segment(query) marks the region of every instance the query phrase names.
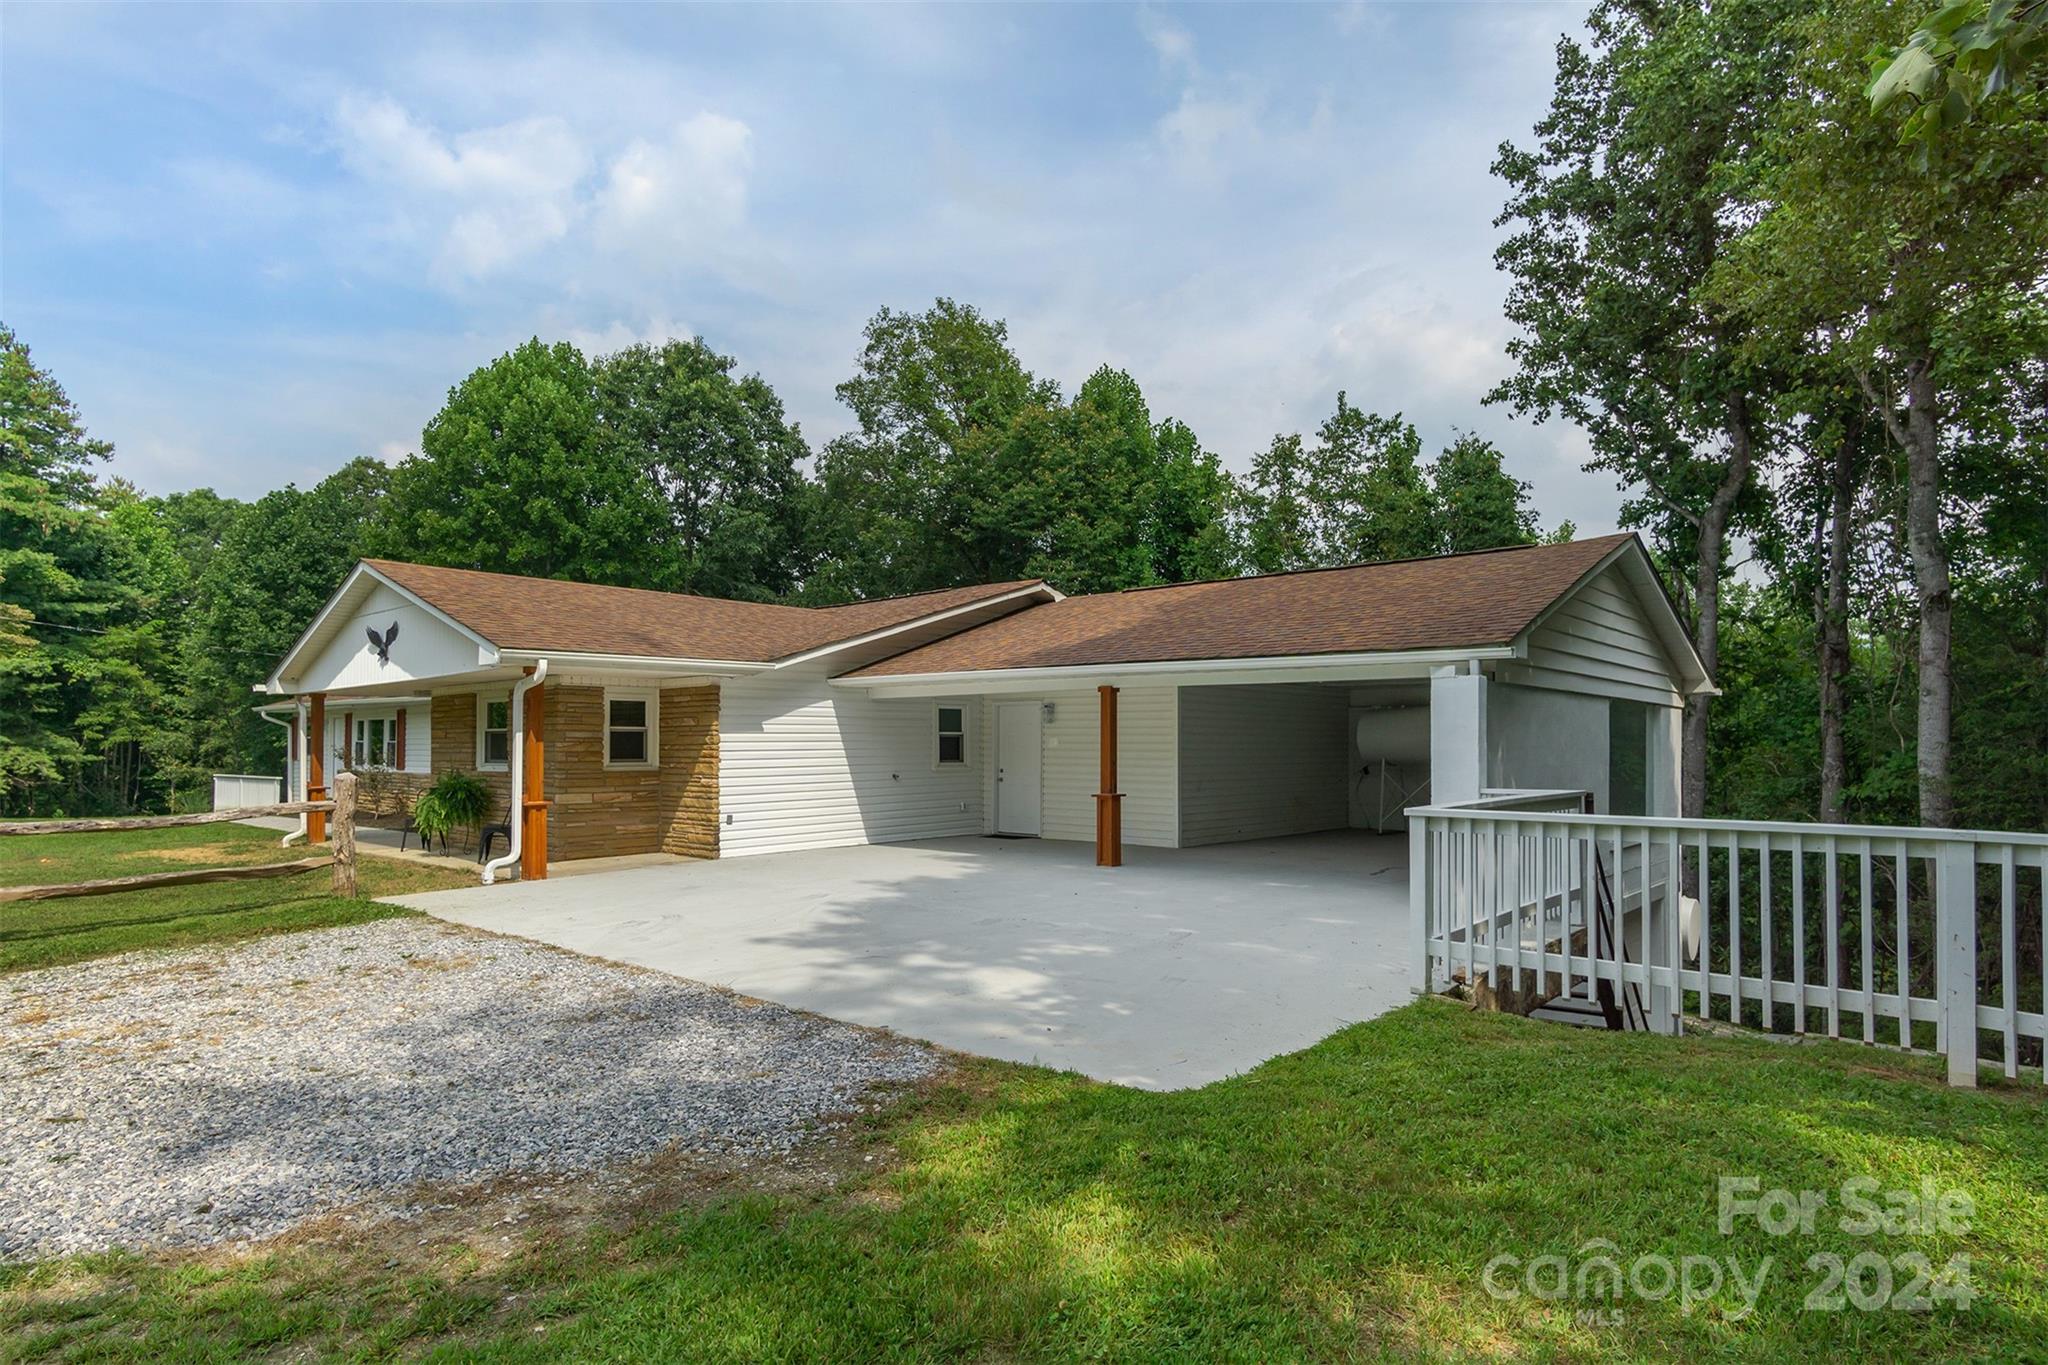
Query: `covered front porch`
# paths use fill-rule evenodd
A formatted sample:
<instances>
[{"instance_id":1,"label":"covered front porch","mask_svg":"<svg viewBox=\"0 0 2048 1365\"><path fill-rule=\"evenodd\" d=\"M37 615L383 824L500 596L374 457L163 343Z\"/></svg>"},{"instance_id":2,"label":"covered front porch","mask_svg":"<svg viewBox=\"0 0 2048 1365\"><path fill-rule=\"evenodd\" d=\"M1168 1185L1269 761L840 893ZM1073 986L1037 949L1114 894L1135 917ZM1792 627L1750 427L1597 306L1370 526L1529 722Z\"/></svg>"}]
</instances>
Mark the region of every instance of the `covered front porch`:
<instances>
[{"instance_id":1,"label":"covered front porch","mask_svg":"<svg viewBox=\"0 0 2048 1365\"><path fill-rule=\"evenodd\" d=\"M1007 1060L1036 1062L1152 1089L1189 1087L1242 1071L1410 1000L1406 838L1340 831L1181 850L1129 847L1124 871L1099 870L1087 843L979 838L846 847L616 871L603 876L423 894L399 902L451 920L729 987L745 994Z\"/></svg>"}]
</instances>

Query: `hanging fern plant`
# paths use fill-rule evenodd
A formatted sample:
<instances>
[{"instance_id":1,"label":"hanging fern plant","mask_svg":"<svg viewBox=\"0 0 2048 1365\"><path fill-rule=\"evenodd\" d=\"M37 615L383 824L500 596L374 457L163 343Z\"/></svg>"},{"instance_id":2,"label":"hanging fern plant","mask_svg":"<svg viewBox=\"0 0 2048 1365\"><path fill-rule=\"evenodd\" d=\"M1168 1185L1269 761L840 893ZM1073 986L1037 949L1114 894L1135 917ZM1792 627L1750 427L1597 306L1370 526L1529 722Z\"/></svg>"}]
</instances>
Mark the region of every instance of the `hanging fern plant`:
<instances>
[{"instance_id":1,"label":"hanging fern plant","mask_svg":"<svg viewBox=\"0 0 2048 1365\"><path fill-rule=\"evenodd\" d=\"M477 774L456 770L442 773L414 805L415 827L428 838L444 838L454 828L472 828L480 824L488 813L490 805L490 790Z\"/></svg>"}]
</instances>

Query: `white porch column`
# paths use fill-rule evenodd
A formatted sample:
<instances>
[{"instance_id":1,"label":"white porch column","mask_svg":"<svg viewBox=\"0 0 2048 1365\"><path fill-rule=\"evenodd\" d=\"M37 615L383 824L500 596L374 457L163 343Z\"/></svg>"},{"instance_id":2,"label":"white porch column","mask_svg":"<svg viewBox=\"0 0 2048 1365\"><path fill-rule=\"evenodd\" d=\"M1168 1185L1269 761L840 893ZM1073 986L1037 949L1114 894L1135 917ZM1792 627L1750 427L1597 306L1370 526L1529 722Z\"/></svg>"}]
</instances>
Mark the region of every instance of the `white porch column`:
<instances>
[{"instance_id":1,"label":"white porch column","mask_svg":"<svg viewBox=\"0 0 2048 1365\"><path fill-rule=\"evenodd\" d=\"M1430 691L1430 722L1431 744L1430 799L1432 805L1477 800L1487 784L1488 731L1487 726L1487 680L1475 661L1467 666L1439 669L1432 673Z\"/></svg>"}]
</instances>

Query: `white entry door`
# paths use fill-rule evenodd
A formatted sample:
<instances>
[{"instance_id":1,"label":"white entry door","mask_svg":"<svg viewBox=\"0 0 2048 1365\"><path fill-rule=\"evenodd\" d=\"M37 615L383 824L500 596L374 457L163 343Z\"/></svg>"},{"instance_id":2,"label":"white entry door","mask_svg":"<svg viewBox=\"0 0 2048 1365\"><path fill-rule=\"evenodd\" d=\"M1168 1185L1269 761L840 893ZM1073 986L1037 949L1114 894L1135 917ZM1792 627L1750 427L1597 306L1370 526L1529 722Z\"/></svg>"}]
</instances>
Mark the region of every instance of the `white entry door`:
<instances>
[{"instance_id":1,"label":"white entry door","mask_svg":"<svg viewBox=\"0 0 2048 1365\"><path fill-rule=\"evenodd\" d=\"M997 710L996 833L1035 836L1041 835L1041 708L1038 702L998 704Z\"/></svg>"}]
</instances>

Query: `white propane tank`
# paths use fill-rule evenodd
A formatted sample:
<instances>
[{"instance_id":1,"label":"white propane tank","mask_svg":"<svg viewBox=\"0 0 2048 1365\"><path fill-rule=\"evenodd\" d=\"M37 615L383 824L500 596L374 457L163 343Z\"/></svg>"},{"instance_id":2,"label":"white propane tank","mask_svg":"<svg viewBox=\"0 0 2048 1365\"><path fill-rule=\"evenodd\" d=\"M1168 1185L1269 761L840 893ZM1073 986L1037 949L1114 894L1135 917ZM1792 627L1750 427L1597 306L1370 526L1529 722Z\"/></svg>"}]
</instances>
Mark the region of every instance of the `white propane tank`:
<instances>
[{"instance_id":1,"label":"white propane tank","mask_svg":"<svg viewBox=\"0 0 2048 1365\"><path fill-rule=\"evenodd\" d=\"M1427 765L1430 757L1430 729L1427 709L1422 707L1396 707L1360 712L1355 727L1355 741L1359 758L1369 764Z\"/></svg>"}]
</instances>

